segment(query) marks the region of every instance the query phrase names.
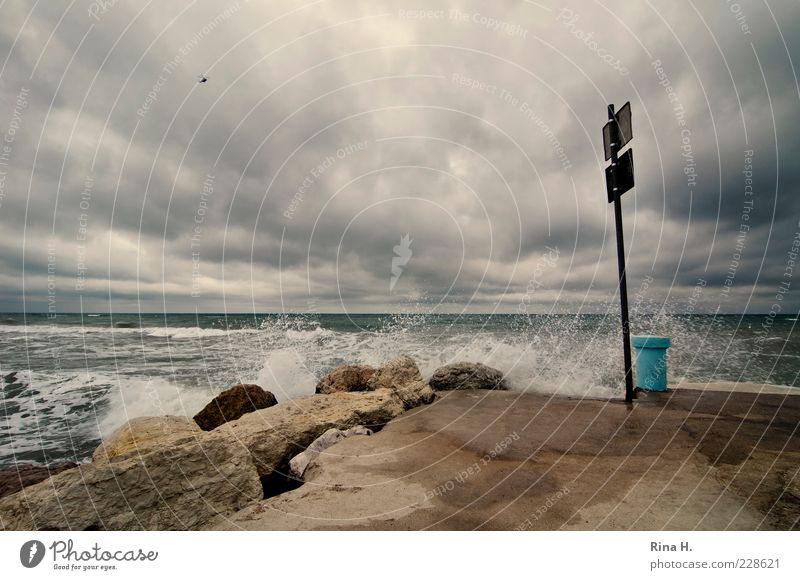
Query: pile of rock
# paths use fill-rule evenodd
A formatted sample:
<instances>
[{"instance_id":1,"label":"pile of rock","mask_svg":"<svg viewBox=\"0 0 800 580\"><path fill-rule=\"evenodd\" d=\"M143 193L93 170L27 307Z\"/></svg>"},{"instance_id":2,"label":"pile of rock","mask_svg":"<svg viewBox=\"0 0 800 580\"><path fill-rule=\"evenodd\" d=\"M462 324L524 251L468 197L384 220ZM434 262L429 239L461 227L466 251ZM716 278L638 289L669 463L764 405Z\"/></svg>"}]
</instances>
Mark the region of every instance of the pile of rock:
<instances>
[{"instance_id":1,"label":"pile of rock","mask_svg":"<svg viewBox=\"0 0 800 580\"><path fill-rule=\"evenodd\" d=\"M217 397L192 421L184 417L146 417L130 420L100 445L91 462L65 471L0 500L0 521L5 529L152 529L197 529L216 516L236 511L270 493L262 486L275 471L288 472L289 461L330 429L346 429L361 425L368 429L379 428L407 409L432 400L433 394L410 359L390 362L379 370L383 381L368 392L339 392L328 395L311 395L276 405L272 395L254 386L239 385ZM404 381L408 373L421 380L409 384ZM408 370L408 360L417 372ZM392 369L399 369L393 380Z\"/></svg>"},{"instance_id":2,"label":"pile of rock","mask_svg":"<svg viewBox=\"0 0 800 580\"><path fill-rule=\"evenodd\" d=\"M368 435L408 409L434 401L433 389L476 388L503 388L502 373L481 365L450 365L436 371L429 386L411 357L401 356L378 368L357 365L338 367L320 381L315 394L278 404L274 396L256 385L237 385L215 397L192 421L186 417L140 417L127 422L99 446L90 462L61 472L0 500L0 521L5 529L68 529L153 530L198 529L214 517L229 514L274 493L275 476L301 478L319 454L346 436Z\"/></svg>"},{"instance_id":3,"label":"pile of rock","mask_svg":"<svg viewBox=\"0 0 800 580\"><path fill-rule=\"evenodd\" d=\"M394 392L404 404L408 410L422 403L428 403L433 401L435 395L429 385L424 380L414 360L408 356L402 356L388 362L379 369L364 365L342 365L336 368L320 380L316 387L316 393L327 394L346 392L375 391L381 389L388 389Z\"/></svg>"}]
</instances>

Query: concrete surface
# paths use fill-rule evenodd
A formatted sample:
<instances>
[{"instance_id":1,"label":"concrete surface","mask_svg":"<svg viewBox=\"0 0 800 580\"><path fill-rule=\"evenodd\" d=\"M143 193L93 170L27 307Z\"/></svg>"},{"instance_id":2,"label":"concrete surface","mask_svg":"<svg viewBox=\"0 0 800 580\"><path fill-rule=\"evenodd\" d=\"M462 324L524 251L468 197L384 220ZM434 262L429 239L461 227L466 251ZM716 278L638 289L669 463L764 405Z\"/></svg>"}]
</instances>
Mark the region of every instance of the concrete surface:
<instances>
[{"instance_id":1,"label":"concrete surface","mask_svg":"<svg viewBox=\"0 0 800 580\"><path fill-rule=\"evenodd\" d=\"M796 396L800 396L800 388L788 386L763 383L737 382L717 382L699 383L684 382L671 386L671 388L701 390L727 392L756 393L765 394L775 394Z\"/></svg>"},{"instance_id":2,"label":"concrete surface","mask_svg":"<svg viewBox=\"0 0 800 580\"><path fill-rule=\"evenodd\" d=\"M450 392L439 396L434 403L403 414L372 437L352 437L330 448L309 471L305 485L210 523L211 529L356 529L379 530L565 529L712 530L800 529L800 397L771 393L730 392L683 387L663 393L643 394L633 407L620 402L491 391Z\"/></svg>"}]
</instances>

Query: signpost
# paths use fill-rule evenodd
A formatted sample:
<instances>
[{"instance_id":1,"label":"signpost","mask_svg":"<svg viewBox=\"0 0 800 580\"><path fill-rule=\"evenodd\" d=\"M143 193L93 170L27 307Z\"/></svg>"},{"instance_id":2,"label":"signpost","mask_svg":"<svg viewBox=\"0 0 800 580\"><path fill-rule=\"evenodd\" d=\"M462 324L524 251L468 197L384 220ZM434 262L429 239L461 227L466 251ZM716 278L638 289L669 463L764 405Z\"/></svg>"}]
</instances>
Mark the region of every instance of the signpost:
<instances>
[{"instance_id":1,"label":"signpost","mask_svg":"<svg viewBox=\"0 0 800 580\"><path fill-rule=\"evenodd\" d=\"M632 362L630 344L630 327L629 323L623 228L621 208L621 195L634 186L634 177L632 149L628 149L622 156L618 158L618 151L632 139L630 103L626 102L615 115L615 105L608 105L608 122L603 129L605 156L612 163L605 169L608 202L614 204L619 275L619 284L625 371L625 402L632 403L633 397Z\"/></svg>"},{"instance_id":2,"label":"signpost","mask_svg":"<svg viewBox=\"0 0 800 580\"><path fill-rule=\"evenodd\" d=\"M633 176L633 160L632 149L629 149L625 152L617 157L617 161L616 170L613 169L613 164L606 168L606 184L608 203L614 203L614 187L618 190L620 195L633 187L634 183Z\"/></svg>"}]
</instances>

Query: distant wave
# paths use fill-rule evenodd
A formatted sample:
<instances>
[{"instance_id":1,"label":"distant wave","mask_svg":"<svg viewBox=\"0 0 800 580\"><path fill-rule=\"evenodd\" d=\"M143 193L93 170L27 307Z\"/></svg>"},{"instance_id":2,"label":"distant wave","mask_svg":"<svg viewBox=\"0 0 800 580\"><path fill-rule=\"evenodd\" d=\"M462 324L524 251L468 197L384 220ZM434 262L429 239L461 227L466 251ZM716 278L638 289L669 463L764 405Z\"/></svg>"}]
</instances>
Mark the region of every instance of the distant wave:
<instances>
[{"instance_id":1,"label":"distant wave","mask_svg":"<svg viewBox=\"0 0 800 580\"><path fill-rule=\"evenodd\" d=\"M20 324L0 326L0 334L5 333L40 335L75 335L76 333L141 334L152 337L187 338L212 337L224 336L230 334L250 334L259 333L258 329L227 329L188 327L150 327L132 328L90 325L85 326L77 325L47 325L39 324L27 325Z\"/></svg>"},{"instance_id":2,"label":"distant wave","mask_svg":"<svg viewBox=\"0 0 800 580\"><path fill-rule=\"evenodd\" d=\"M176 339L210 337L219 337L234 334L254 334L260 332L255 329L222 329L193 327L183 328L167 328L162 327L158 328L140 328L141 333L151 337L167 337Z\"/></svg>"}]
</instances>

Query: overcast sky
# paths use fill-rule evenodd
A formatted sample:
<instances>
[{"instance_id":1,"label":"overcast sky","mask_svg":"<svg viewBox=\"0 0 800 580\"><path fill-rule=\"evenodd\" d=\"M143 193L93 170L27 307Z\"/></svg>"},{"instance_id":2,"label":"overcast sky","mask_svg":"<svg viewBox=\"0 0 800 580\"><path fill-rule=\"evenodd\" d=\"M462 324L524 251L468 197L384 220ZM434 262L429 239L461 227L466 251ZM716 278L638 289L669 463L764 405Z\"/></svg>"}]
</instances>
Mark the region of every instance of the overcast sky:
<instances>
[{"instance_id":1,"label":"overcast sky","mask_svg":"<svg viewBox=\"0 0 800 580\"><path fill-rule=\"evenodd\" d=\"M631 101L636 188L622 196L631 301L644 310L798 313L800 301L800 266L793 271L792 252L800 247L800 90L795 66L800 62L800 5L786 1L613 1L404 2L391 0L132 2L132 1L2 2L0 9L0 311L139 311L283 311L600 312L616 307L617 265L613 206L606 202L602 134L607 104Z\"/></svg>"}]
</instances>

